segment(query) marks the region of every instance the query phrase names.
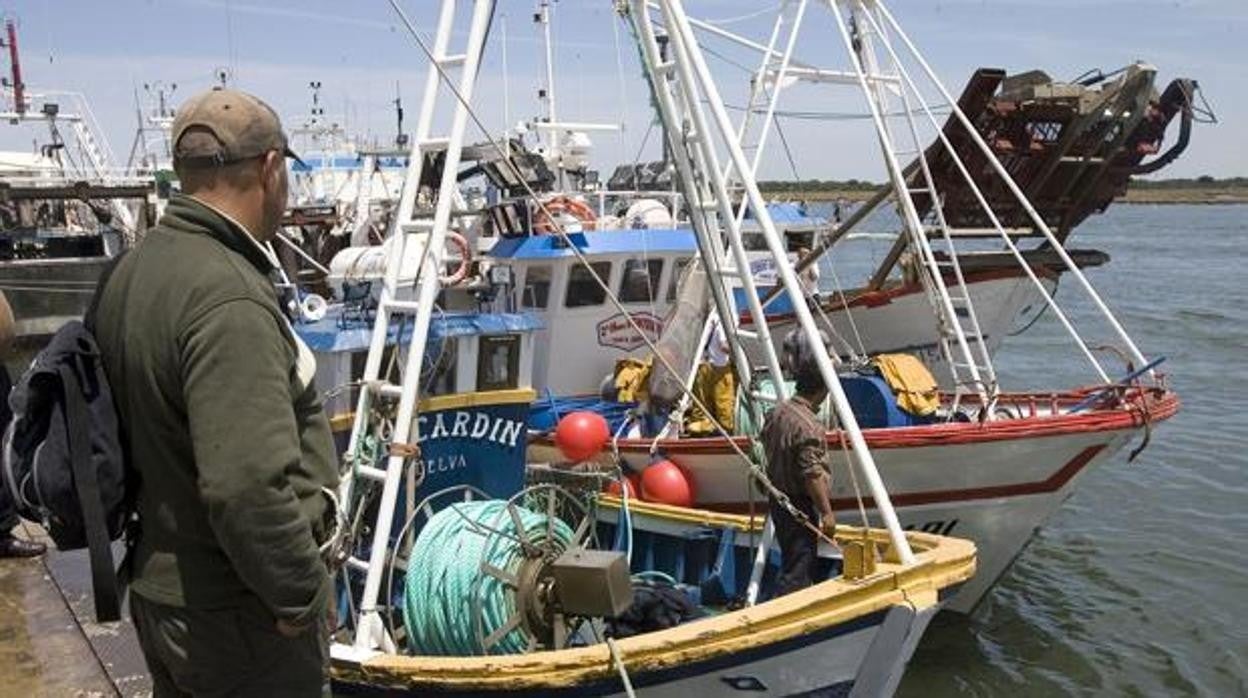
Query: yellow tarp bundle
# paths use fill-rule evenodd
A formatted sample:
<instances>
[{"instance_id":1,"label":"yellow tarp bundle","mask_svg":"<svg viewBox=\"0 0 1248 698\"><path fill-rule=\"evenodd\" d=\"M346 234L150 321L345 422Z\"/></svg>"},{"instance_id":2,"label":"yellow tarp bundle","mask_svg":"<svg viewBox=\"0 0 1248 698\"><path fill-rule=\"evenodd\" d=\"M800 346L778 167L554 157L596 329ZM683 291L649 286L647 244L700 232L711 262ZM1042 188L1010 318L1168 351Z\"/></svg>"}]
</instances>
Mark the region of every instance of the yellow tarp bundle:
<instances>
[{"instance_id":1,"label":"yellow tarp bundle","mask_svg":"<svg viewBox=\"0 0 1248 698\"><path fill-rule=\"evenodd\" d=\"M735 409L736 397L735 374L732 366L715 366L704 361L699 365L693 386L693 393L711 411L715 418L730 435L735 429ZM704 436L715 435L719 433L711 420L692 401L685 422L686 433L692 436Z\"/></svg>"},{"instance_id":2,"label":"yellow tarp bundle","mask_svg":"<svg viewBox=\"0 0 1248 698\"><path fill-rule=\"evenodd\" d=\"M875 357L872 362L878 369L896 396L898 406L908 413L919 416L926 416L936 411L940 404L937 383L928 369L917 357L909 354L883 354Z\"/></svg>"},{"instance_id":3,"label":"yellow tarp bundle","mask_svg":"<svg viewBox=\"0 0 1248 698\"><path fill-rule=\"evenodd\" d=\"M710 409L714 416L728 432L732 433L735 427L735 408L736 396L735 375L731 366L717 367L705 362L699 365L692 389L693 393ZM614 374L614 385L620 402L644 402L649 398L648 383L653 366L651 358L643 359L625 358L617 361ZM686 413L684 425L687 434L697 436L719 434L709 417L691 402Z\"/></svg>"},{"instance_id":4,"label":"yellow tarp bundle","mask_svg":"<svg viewBox=\"0 0 1248 698\"><path fill-rule=\"evenodd\" d=\"M617 360L614 373L614 383L617 393L617 399L622 402L644 402L648 397L648 382L652 364L650 357L644 360L631 358Z\"/></svg>"}]
</instances>

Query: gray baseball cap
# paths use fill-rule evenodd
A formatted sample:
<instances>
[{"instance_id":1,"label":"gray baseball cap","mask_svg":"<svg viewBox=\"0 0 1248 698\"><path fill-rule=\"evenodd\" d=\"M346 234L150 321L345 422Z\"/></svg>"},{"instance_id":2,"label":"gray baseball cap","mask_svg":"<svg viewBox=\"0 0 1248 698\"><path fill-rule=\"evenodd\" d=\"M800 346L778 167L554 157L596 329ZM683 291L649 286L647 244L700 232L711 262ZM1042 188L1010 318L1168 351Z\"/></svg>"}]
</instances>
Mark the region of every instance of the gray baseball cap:
<instances>
[{"instance_id":1,"label":"gray baseball cap","mask_svg":"<svg viewBox=\"0 0 1248 698\"><path fill-rule=\"evenodd\" d=\"M277 150L303 164L296 154L290 149L276 112L259 98L238 90L217 88L196 95L178 107L172 129L175 163L226 164L260 156L271 150Z\"/></svg>"}]
</instances>

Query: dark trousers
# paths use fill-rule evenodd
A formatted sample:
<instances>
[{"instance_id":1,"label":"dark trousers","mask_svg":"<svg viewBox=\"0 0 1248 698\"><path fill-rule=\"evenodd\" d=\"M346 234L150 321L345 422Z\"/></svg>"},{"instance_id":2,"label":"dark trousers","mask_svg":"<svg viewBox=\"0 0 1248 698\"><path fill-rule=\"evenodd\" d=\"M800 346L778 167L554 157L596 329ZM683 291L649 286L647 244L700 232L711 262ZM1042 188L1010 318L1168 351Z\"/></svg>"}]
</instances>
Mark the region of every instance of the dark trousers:
<instances>
[{"instance_id":1,"label":"dark trousers","mask_svg":"<svg viewBox=\"0 0 1248 698\"><path fill-rule=\"evenodd\" d=\"M153 698L210 698L230 696L265 698L289 697L293 698L330 696L328 677L328 637L325 623L321 622L298 637L288 638L277 632L274 618L257 599L236 607L206 610L175 607L157 603L132 593L130 599L132 617L153 683Z\"/></svg>"},{"instance_id":2,"label":"dark trousers","mask_svg":"<svg viewBox=\"0 0 1248 698\"><path fill-rule=\"evenodd\" d=\"M12 499L11 494L7 486L0 482L0 539L8 536L11 532L19 523L19 517L16 510L16 506Z\"/></svg>"},{"instance_id":3,"label":"dark trousers","mask_svg":"<svg viewBox=\"0 0 1248 698\"><path fill-rule=\"evenodd\" d=\"M9 488L0 480L0 538L9 535L11 530L19 524L19 518ZM8 397L12 387L11 379L6 367L0 362L0 436L6 431L12 418L12 412L9 406Z\"/></svg>"},{"instance_id":4,"label":"dark trousers","mask_svg":"<svg viewBox=\"0 0 1248 698\"><path fill-rule=\"evenodd\" d=\"M817 536L792 516L788 511L773 500L770 504L770 514L775 530L775 538L780 548L781 558L781 570L777 582L776 597L811 586L813 582L813 570L817 555ZM814 521L813 506L798 500L792 500L793 506L807 515L809 520Z\"/></svg>"}]
</instances>

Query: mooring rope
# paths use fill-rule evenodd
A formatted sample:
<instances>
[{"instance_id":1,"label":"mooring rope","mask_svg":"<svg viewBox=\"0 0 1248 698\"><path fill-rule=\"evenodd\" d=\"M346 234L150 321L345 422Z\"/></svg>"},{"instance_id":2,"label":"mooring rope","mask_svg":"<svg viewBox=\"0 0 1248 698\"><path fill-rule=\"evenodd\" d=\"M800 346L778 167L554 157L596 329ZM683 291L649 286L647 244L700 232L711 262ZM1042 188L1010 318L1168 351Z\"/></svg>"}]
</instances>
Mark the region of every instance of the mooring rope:
<instances>
[{"instance_id":1,"label":"mooring rope","mask_svg":"<svg viewBox=\"0 0 1248 698\"><path fill-rule=\"evenodd\" d=\"M487 647L485 640L503 629L518 612L516 591L496 575L485 572L490 568L515 577L525 557L523 541L549 549L567 548L573 537L573 530L558 518L552 519L517 505L513 507L517 515L514 519L505 500L488 500L452 504L431 517L423 528L413 548L407 570L403 614L409 638L409 650L420 654L447 656L524 653L529 647L532 636L518 623Z\"/></svg>"}]
</instances>

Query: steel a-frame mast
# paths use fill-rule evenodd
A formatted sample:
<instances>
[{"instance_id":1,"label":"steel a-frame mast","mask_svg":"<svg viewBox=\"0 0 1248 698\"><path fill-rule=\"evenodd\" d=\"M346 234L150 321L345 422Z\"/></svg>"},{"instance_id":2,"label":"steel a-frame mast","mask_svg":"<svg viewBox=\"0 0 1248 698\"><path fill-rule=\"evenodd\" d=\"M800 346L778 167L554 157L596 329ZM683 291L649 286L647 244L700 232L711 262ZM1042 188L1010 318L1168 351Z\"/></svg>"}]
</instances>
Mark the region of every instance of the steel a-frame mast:
<instances>
[{"instance_id":1,"label":"steel a-frame mast","mask_svg":"<svg viewBox=\"0 0 1248 698\"><path fill-rule=\"evenodd\" d=\"M643 67L650 82L703 259L707 268L717 315L731 342L739 374L752 375L739 338L756 339L764 354L765 368L783 395L783 377L749 267L748 260L727 183L729 175L741 188L745 204L753 213L784 288L796 300L804 297L800 284L789 263L783 241L768 212L749 161L742 150L737 130L732 124L680 0L630 0L627 11L642 52ZM834 408L852 446L854 462L863 475L897 553L903 564L911 564L915 559L828 354L815 351L822 376L829 387ZM793 307L807 341L822 347L822 339L811 312L803 302L796 302ZM741 283L756 335L739 328L740 315L734 304L729 280ZM661 22L670 48L670 59L663 59L656 27ZM728 162L720 166L718 148L726 150Z\"/></svg>"},{"instance_id":2,"label":"steel a-frame mast","mask_svg":"<svg viewBox=\"0 0 1248 698\"><path fill-rule=\"evenodd\" d=\"M1020 233L1045 240L1137 365L1148 365L1146 358L1015 181L882 0L826 0L810 3L827 12L850 60L849 69L823 67L801 60L791 48L791 39L802 27L804 2L789 22L786 49L777 61L776 35L781 17L794 0L781 4L771 41L765 45L704 21L688 17L688 23L699 31L763 55L742 133L748 129L750 115L762 109L755 92L771 87L763 129L770 127L776 97L792 81L857 87L864 94L889 175L889 187L869 201L800 265L804 269L892 194L904 227L901 239L914 256L915 267L939 325L938 344L950 368L958 396L974 395L990 419L999 387L954 243L974 239L999 241L1016 262L1102 382L1112 381L1067 314L1058 306L1016 243L1021 230L1004 226L970 171L972 167L989 167L1033 226ZM958 228L944 218L942 193L932 174L931 157L945 156L991 225L986 228ZM972 166L950 140L949 127L962 127L977 162ZM660 3L650 0L649 7L659 9ZM931 204L920 208L915 198ZM764 305L779 294L769 293ZM920 133L935 141L930 146ZM935 93L931 101L923 93Z\"/></svg>"}]
</instances>

